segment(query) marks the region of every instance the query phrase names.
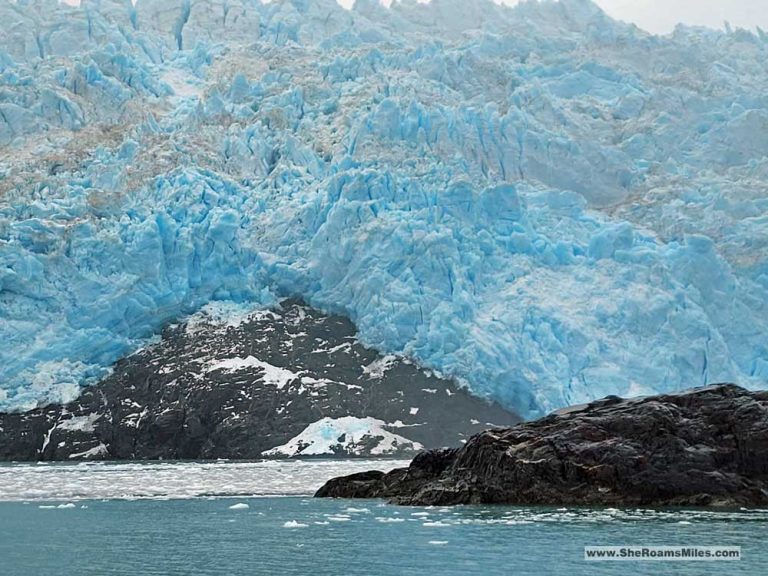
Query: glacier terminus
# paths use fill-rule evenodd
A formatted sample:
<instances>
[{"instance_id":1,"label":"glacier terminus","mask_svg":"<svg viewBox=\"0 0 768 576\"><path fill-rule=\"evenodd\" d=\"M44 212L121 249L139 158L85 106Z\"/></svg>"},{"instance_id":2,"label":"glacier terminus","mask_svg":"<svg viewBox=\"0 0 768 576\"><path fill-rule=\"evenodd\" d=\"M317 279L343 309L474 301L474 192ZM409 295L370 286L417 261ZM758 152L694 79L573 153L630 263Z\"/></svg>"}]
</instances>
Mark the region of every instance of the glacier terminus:
<instances>
[{"instance_id":1,"label":"glacier terminus","mask_svg":"<svg viewBox=\"0 0 768 576\"><path fill-rule=\"evenodd\" d=\"M670 35L656 36L610 18L589 0L526 1L511 9L485 0L404 0L387 9L374 0L358 0L350 11L330 0L84 0L76 7L49 0L0 1L0 410L23 410L53 402L67 402L108 374L114 362L148 345L163 327L214 303L236 312L272 307L289 296L352 319L366 344L386 354L407 356L528 418L607 395L639 396L729 380L752 389L768 385L768 37L762 30L679 27Z\"/></svg>"}]
</instances>

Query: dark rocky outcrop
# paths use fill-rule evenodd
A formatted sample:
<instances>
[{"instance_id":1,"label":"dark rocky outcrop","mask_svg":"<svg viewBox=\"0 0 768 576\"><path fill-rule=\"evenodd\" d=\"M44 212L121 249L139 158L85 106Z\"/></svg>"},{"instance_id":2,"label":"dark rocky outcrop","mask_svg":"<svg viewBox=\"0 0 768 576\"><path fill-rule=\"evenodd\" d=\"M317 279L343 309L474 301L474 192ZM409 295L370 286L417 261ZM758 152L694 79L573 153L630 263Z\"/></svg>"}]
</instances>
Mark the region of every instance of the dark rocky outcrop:
<instances>
[{"instance_id":1,"label":"dark rocky outcrop","mask_svg":"<svg viewBox=\"0 0 768 576\"><path fill-rule=\"evenodd\" d=\"M768 392L751 392L734 385L717 385L674 394L627 400L613 397L556 412L537 421L489 430L473 436L461 449L429 451L418 455L408 468L395 470L387 474L368 473L330 480L316 495L320 497L387 498L399 504L419 505L482 504L654 506L744 506L768 504Z\"/></svg>"},{"instance_id":2,"label":"dark rocky outcrop","mask_svg":"<svg viewBox=\"0 0 768 576\"><path fill-rule=\"evenodd\" d=\"M23 413L0 414L0 460L171 459L261 458L264 451L283 445L322 418L371 417L390 425L385 429L411 442L387 447L389 456L414 456L414 442L430 448L454 444L492 425L508 425L520 420L515 415L468 393L455 382L422 369L406 360L384 356L358 343L355 326L343 316L325 315L297 301L284 301L280 310L260 312L241 318L198 315L189 322L167 327L159 342L117 362L111 375L96 385L85 388L77 400L66 405L51 405ZM378 437L367 437L353 446L342 434L334 450L337 456L367 456L379 446Z\"/></svg>"}]
</instances>

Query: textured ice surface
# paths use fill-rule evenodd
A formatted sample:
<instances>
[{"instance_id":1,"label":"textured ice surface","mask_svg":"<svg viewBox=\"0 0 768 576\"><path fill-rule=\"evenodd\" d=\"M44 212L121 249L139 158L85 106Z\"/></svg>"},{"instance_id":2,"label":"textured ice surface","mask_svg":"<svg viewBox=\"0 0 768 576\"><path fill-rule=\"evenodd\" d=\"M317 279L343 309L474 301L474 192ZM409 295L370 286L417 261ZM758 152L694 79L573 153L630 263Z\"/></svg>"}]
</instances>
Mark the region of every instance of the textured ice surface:
<instances>
[{"instance_id":1,"label":"textured ice surface","mask_svg":"<svg viewBox=\"0 0 768 576\"><path fill-rule=\"evenodd\" d=\"M374 468L386 471L408 465L408 460L349 460L273 461L249 462L124 463L36 464L0 464L0 501L37 501L97 499L172 498L191 498L207 496L258 496L311 495L328 480L337 476L370 470Z\"/></svg>"},{"instance_id":2,"label":"textured ice surface","mask_svg":"<svg viewBox=\"0 0 768 576\"><path fill-rule=\"evenodd\" d=\"M0 408L23 408L76 396L79 386L100 378L117 358L134 350L163 325L202 307L271 306L279 296L300 295L319 308L348 314L359 326L363 340L387 353L406 354L529 416L612 393L624 395L668 391L726 379L754 388L768 382L768 67L768 40L764 33L678 28L671 36L654 37L610 19L588 0L528 2L510 10L487 1L435 0L426 6L409 0L388 10L369 0L346 12L331 0L284 0L264 5L254 0L91 0L76 9L41 0L0 2Z\"/></svg>"}]
</instances>

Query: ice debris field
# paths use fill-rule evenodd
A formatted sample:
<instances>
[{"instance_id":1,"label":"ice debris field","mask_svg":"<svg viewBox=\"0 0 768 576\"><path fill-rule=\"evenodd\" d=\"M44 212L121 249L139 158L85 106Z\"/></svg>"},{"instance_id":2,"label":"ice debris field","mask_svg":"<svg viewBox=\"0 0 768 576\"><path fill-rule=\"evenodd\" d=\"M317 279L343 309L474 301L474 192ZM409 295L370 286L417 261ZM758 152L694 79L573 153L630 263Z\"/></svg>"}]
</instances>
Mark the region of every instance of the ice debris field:
<instances>
[{"instance_id":1,"label":"ice debris field","mask_svg":"<svg viewBox=\"0 0 768 576\"><path fill-rule=\"evenodd\" d=\"M253 307L273 306L283 296L300 296L316 307L350 315L365 342L387 353L406 354L529 417L608 394L633 395L676 390L719 380L763 388L768 379L768 36L763 30L679 28L669 36L654 36L608 17L588 0L527 1L512 9L481 0L404 1L386 9L373 0L359 0L351 11L330 0L136 0L84 0L78 8L48 0L0 1L0 409L22 409L71 398L104 375L114 361L144 345L162 326L217 300Z\"/></svg>"}]
</instances>

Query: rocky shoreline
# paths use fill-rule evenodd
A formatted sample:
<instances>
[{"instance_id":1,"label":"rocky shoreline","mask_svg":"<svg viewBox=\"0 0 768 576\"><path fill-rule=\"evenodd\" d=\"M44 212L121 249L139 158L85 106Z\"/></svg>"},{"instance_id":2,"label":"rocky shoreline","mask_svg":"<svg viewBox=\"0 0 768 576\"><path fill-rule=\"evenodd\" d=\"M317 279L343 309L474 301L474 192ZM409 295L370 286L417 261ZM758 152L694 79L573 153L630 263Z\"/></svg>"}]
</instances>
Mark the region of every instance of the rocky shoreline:
<instances>
[{"instance_id":1,"label":"rocky shoreline","mask_svg":"<svg viewBox=\"0 0 768 576\"><path fill-rule=\"evenodd\" d=\"M316 497L384 498L401 505L501 504L534 505L681 506L768 506L768 391L750 392L733 384L722 384L671 394L635 399L609 397L589 404L561 410L536 421L477 433L462 448L425 451L416 456L409 467L385 473L371 471L331 480L317 492Z\"/></svg>"}]
</instances>

